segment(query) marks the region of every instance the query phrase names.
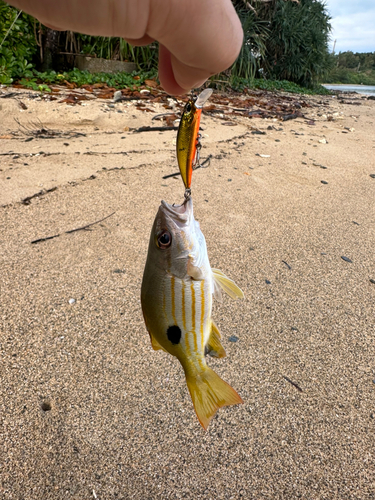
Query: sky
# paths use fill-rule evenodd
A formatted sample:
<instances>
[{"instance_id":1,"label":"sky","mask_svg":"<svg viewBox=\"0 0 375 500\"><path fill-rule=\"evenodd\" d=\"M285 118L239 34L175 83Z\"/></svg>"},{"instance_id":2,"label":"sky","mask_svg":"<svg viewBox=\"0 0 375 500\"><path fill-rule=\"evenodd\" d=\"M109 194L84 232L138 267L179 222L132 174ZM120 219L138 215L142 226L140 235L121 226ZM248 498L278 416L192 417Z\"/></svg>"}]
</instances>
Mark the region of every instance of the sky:
<instances>
[{"instance_id":1,"label":"sky","mask_svg":"<svg viewBox=\"0 0 375 500\"><path fill-rule=\"evenodd\" d=\"M331 17L331 22L332 28L330 48L332 50L334 40L336 40L335 53L348 51L357 52L375 52L375 0L326 0L327 11Z\"/></svg>"}]
</instances>

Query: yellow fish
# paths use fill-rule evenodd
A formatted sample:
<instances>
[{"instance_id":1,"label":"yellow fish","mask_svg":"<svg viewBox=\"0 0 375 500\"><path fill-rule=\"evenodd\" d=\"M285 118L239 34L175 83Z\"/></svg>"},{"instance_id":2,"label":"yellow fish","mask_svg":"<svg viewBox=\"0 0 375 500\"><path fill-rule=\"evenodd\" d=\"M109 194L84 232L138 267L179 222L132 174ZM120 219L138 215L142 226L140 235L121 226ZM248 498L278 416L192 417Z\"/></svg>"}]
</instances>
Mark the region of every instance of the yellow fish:
<instances>
[{"instance_id":1,"label":"yellow fish","mask_svg":"<svg viewBox=\"0 0 375 500\"><path fill-rule=\"evenodd\" d=\"M153 350L161 349L178 358L184 370L187 384L197 416L202 426L206 429L211 419L220 407L242 403L242 399L233 388L221 379L206 363L205 353L220 358L225 356L225 351L220 342L220 334L211 316L213 295L220 300L222 289L233 298L243 298L243 293L236 284L220 271L210 267L205 239L198 222L194 219L192 198L188 197L182 205L170 205L162 200L153 225L150 238L147 260L142 281L141 300L146 327L150 335Z\"/></svg>"}]
</instances>

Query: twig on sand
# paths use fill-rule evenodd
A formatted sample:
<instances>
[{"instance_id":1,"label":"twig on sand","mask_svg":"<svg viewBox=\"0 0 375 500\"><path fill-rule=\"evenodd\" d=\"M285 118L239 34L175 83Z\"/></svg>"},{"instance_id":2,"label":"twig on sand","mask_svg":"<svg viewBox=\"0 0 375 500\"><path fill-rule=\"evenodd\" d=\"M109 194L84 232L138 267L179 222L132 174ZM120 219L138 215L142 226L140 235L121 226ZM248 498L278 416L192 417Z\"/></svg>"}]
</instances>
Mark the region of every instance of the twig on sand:
<instances>
[{"instance_id":1,"label":"twig on sand","mask_svg":"<svg viewBox=\"0 0 375 500\"><path fill-rule=\"evenodd\" d=\"M282 264L283 262L288 268L290 271L292 269L290 265L284 260L282 260Z\"/></svg>"},{"instance_id":2,"label":"twig on sand","mask_svg":"<svg viewBox=\"0 0 375 500\"><path fill-rule=\"evenodd\" d=\"M174 116L175 114L174 112L170 112L168 113L164 113L158 114L152 117L151 119L152 121L156 120L160 120L160 119L165 117Z\"/></svg>"},{"instance_id":3,"label":"twig on sand","mask_svg":"<svg viewBox=\"0 0 375 500\"><path fill-rule=\"evenodd\" d=\"M296 383L292 381L292 380L287 377L283 375L283 378L292 385L300 392L303 392L302 388Z\"/></svg>"},{"instance_id":4,"label":"twig on sand","mask_svg":"<svg viewBox=\"0 0 375 500\"><path fill-rule=\"evenodd\" d=\"M101 222L102 222L115 214L115 211L107 216L99 220L81 227L66 231L62 234L70 234L81 230L85 230L92 226ZM52 239L60 236L61 234L60 233L55 235L41 238L31 241L31 244L34 244Z\"/></svg>"},{"instance_id":5,"label":"twig on sand","mask_svg":"<svg viewBox=\"0 0 375 500\"><path fill-rule=\"evenodd\" d=\"M36 193L21 200L21 203L25 205L30 205L32 199L36 197L42 196L48 193L55 191L57 188L58 187L55 187L45 190L44 189Z\"/></svg>"},{"instance_id":6,"label":"twig on sand","mask_svg":"<svg viewBox=\"0 0 375 500\"><path fill-rule=\"evenodd\" d=\"M84 226L71 230L64 232L67 234L82 230L86 230L87 229L93 225L97 224L107 219L115 214L115 212L112 212L112 213L105 217L100 220L94 222Z\"/></svg>"},{"instance_id":7,"label":"twig on sand","mask_svg":"<svg viewBox=\"0 0 375 500\"><path fill-rule=\"evenodd\" d=\"M133 133L145 132L152 131L163 131L178 130L178 127L176 126L157 126L153 127L149 126L142 126L144 127L140 127L137 129L132 129Z\"/></svg>"}]
</instances>

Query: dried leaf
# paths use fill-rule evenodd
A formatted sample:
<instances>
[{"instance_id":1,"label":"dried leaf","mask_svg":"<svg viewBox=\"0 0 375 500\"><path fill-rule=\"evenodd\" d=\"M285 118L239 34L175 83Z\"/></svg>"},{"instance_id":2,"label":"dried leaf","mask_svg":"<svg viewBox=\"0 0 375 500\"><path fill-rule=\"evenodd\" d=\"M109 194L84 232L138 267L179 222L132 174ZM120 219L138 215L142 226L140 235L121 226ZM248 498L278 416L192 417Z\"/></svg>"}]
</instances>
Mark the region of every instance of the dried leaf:
<instances>
[{"instance_id":1,"label":"dried leaf","mask_svg":"<svg viewBox=\"0 0 375 500\"><path fill-rule=\"evenodd\" d=\"M156 88L158 84L157 83L155 80L147 79L146 79L144 83L146 83L144 84L150 87Z\"/></svg>"},{"instance_id":2,"label":"dried leaf","mask_svg":"<svg viewBox=\"0 0 375 500\"><path fill-rule=\"evenodd\" d=\"M64 82L67 87L67 88L72 89L76 88L78 86L74 83L71 83L66 80L64 80Z\"/></svg>"},{"instance_id":3,"label":"dried leaf","mask_svg":"<svg viewBox=\"0 0 375 500\"><path fill-rule=\"evenodd\" d=\"M179 118L178 117L176 114L173 114L169 115L164 117L163 116L164 120L168 126L172 126L174 125L174 121Z\"/></svg>"}]
</instances>

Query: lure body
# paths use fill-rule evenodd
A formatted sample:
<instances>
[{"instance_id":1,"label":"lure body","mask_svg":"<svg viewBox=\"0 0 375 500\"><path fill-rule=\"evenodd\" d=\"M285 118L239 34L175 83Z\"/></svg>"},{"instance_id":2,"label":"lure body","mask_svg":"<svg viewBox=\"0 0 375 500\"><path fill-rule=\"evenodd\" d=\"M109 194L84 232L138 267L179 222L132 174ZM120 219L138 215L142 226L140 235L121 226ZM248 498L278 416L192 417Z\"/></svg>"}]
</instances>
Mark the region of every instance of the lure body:
<instances>
[{"instance_id":1,"label":"lure body","mask_svg":"<svg viewBox=\"0 0 375 500\"><path fill-rule=\"evenodd\" d=\"M181 119L177 136L176 151L177 149L177 156L180 172L186 189L190 189L192 178L192 172L199 162L199 155L198 153L200 145L199 140L199 130L202 108L212 93L212 89L206 89L196 98L191 98L185 106Z\"/></svg>"}]
</instances>

